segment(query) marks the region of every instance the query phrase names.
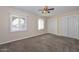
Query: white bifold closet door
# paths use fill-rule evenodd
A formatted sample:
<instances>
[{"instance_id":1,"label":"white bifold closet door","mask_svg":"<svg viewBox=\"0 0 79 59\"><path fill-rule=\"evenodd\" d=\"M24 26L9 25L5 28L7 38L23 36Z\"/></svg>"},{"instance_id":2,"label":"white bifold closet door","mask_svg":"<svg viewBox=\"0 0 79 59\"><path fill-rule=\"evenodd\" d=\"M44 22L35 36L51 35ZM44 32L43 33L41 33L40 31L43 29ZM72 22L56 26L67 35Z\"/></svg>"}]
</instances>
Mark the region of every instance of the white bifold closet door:
<instances>
[{"instance_id":1,"label":"white bifold closet door","mask_svg":"<svg viewBox=\"0 0 79 59\"><path fill-rule=\"evenodd\" d=\"M61 30L65 37L66 36L74 38L79 38L79 16L77 15L72 15L70 16L66 16L62 17L60 24L60 26Z\"/></svg>"}]
</instances>

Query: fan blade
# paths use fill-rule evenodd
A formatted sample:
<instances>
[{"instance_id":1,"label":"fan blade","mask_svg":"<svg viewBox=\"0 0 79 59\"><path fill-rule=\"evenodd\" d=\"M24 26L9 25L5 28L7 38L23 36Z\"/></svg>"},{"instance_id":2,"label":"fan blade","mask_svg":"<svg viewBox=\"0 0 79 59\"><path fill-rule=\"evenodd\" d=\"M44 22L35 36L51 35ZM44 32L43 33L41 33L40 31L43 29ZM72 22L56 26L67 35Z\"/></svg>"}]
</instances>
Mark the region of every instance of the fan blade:
<instances>
[{"instance_id":1,"label":"fan blade","mask_svg":"<svg viewBox=\"0 0 79 59\"><path fill-rule=\"evenodd\" d=\"M54 8L49 8L51 9L47 9L50 10L54 10Z\"/></svg>"}]
</instances>

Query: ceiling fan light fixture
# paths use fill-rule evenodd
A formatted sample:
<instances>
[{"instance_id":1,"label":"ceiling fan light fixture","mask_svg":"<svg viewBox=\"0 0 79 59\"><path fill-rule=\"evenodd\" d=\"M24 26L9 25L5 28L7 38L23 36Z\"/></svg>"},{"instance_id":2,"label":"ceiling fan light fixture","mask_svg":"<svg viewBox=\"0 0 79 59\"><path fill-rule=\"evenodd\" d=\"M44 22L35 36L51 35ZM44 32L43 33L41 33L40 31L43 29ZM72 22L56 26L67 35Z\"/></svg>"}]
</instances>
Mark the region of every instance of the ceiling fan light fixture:
<instances>
[{"instance_id":1,"label":"ceiling fan light fixture","mask_svg":"<svg viewBox=\"0 0 79 59\"><path fill-rule=\"evenodd\" d=\"M48 13L42 13L39 15L44 16L52 16L54 14Z\"/></svg>"},{"instance_id":2,"label":"ceiling fan light fixture","mask_svg":"<svg viewBox=\"0 0 79 59\"><path fill-rule=\"evenodd\" d=\"M48 6L46 6L42 9L40 9L40 15L43 16L52 16L53 15L52 10L53 12L54 8L48 8Z\"/></svg>"},{"instance_id":3,"label":"ceiling fan light fixture","mask_svg":"<svg viewBox=\"0 0 79 59\"><path fill-rule=\"evenodd\" d=\"M49 12L47 11L43 11L42 14L47 14Z\"/></svg>"}]
</instances>

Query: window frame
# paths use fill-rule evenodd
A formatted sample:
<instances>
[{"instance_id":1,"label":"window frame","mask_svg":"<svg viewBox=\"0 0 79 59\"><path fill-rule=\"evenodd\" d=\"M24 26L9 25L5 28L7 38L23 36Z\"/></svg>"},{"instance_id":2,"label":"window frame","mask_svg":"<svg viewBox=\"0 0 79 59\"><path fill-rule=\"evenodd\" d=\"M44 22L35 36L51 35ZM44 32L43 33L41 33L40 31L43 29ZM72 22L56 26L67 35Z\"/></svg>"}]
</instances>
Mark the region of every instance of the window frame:
<instances>
[{"instance_id":1,"label":"window frame","mask_svg":"<svg viewBox=\"0 0 79 59\"><path fill-rule=\"evenodd\" d=\"M12 15L10 15L10 32L23 32L27 31L27 18L22 16ZM17 30L13 31L12 28L12 19L13 17L17 17L19 19L24 18L25 19L25 23L24 24L26 28L23 30L22 31L19 26L19 29L20 30ZM20 22L20 21L19 20L19 22ZM19 24L20 26L20 23Z\"/></svg>"},{"instance_id":2,"label":"window frame","mask_svg":"<svg viewBox=\"0 0 79 59\"><path fill-rule=\"evenodd\" d=\"M40 18L39 18L37 22L37 27L38 31L44 30L45 28L45 23L44 19ZM39 20L42 20L43 22L43 28L39 29Z\"/></svg>"}]
</instances>

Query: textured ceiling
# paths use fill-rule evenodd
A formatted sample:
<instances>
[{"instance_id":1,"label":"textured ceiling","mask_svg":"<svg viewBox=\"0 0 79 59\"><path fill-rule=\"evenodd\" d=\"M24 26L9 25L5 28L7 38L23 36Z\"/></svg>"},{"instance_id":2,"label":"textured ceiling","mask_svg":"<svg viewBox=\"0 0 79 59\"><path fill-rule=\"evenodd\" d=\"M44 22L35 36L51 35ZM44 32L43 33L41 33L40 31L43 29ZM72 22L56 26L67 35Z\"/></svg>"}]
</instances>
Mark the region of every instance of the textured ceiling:
<instances>
[{"instance_id":1,"label":"textured ceiling","mask_svg":"<svg viewBox=\"0 0 79 59\"><path fill-rule=\"evenodd\" d=\"M79 10L79 6L47 6L50 8L56 8L54 9L56 10L52 11L54 15L62 14L68 12L72 11ZM22 9L20 10L27 11L36 15L39 15L39 11L38 10L43 8L43 6L15 6L12 8Z\"/></svg>"}]
</instances>

